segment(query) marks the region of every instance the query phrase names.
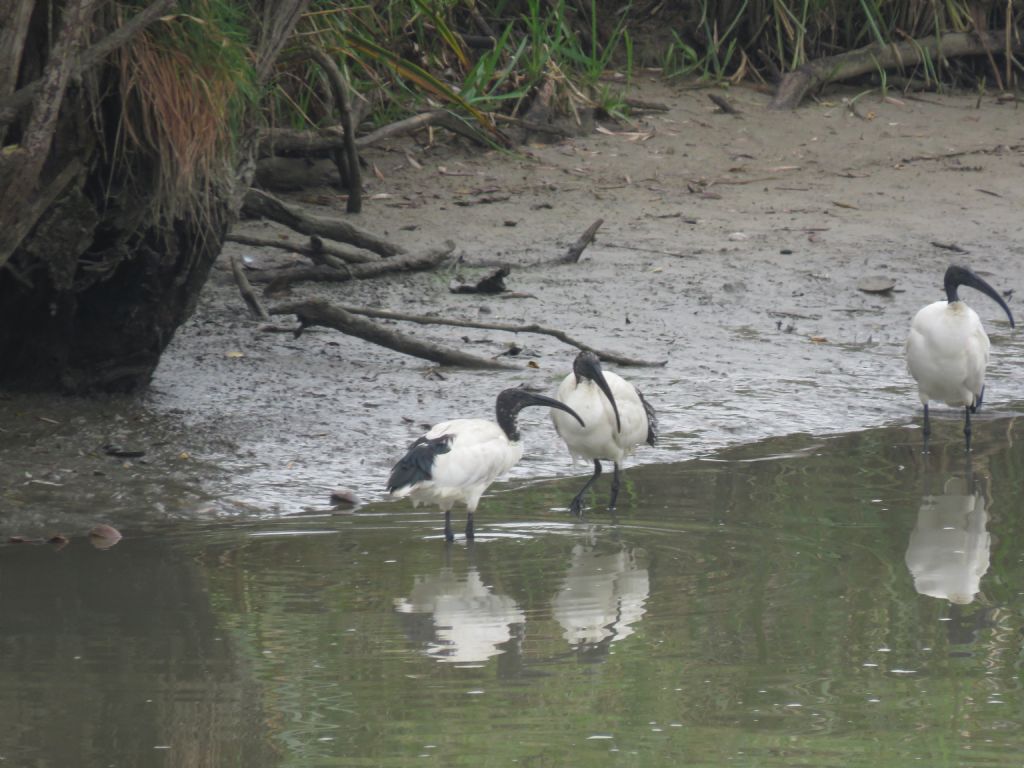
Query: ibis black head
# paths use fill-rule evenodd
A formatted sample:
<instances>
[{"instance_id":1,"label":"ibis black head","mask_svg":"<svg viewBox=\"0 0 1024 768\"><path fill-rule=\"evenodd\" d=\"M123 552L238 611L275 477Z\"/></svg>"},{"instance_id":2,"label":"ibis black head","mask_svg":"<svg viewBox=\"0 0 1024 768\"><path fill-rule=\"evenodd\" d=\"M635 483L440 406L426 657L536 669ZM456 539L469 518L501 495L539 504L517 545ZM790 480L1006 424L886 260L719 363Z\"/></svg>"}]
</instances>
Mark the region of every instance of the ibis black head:
<instances>
[{"instance_id":1,"label":"ibis black head","mask_svg":"<svg viewBox=\"0 0 1024 768\"><path fill-rule=\"evenodd\" d=\"M531 406L544 406L565 411L574 417L582 426L586 426L581 417L570 407L555 399L519 388L509 388L498 394L496 401L496 414L497 422L509 439L514 442L519 440L520 436L518 430L517 420L518 414L523 408Z\"/></svg>"},{"instance_id":2,"label":"ibis black head","mask_svg":"<svg viewBox=\"0 0 1024 768\"><path fill-rule=\"evenodd\" d=\"M578 384L583 379L589 379L597 385L609 400L616 418L616 430L621 432L621 423L616 401L604 376L599 357L594 353L587 350L578 354L574 361L573 370Z\"/></svg>"},{"instance_id":3,"label":"ibis black head","mask_svg":"<svg viewBox=\"0 0 1024 768\"><path fill-rule=\"evenodd\" d=\"M947 268L944 278L944 286L948 303L960 301L957 290L959 286L971 287L987 295L1000 305L1008 317L1011 328L1016 326L1010 309L1000 294L988 283L969 269L961 266L952 265Z\"/></svg>"}]
</instances>

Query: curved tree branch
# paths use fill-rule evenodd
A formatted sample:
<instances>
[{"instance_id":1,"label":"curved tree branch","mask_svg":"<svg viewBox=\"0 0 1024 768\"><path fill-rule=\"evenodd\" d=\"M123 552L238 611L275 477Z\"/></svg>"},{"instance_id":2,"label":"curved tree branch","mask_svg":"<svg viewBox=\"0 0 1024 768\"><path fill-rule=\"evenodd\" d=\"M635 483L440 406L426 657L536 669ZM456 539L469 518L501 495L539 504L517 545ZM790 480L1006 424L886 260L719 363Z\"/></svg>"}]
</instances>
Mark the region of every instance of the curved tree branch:
<instances>
[{"instance_id":1,"label":"curved tree branch","mask_svg":"<svg viewBox=\"0 0 1024 768\"><path fill-rule=\"evenodd\" d=\"M770 105L771 109L795 109L807 93L826 84L866 74L881 69L900 69L919 65L925 58L938 59L990 54L994 50L999 50L1007 35L1006 30L991 30L978 33L951 33L938 37L934 36L884 45L873 45L844 53L811 61L784 76ZM1021 51L1021 43L1017 42L1011 50Z\"/></svg>"}]
</instances>

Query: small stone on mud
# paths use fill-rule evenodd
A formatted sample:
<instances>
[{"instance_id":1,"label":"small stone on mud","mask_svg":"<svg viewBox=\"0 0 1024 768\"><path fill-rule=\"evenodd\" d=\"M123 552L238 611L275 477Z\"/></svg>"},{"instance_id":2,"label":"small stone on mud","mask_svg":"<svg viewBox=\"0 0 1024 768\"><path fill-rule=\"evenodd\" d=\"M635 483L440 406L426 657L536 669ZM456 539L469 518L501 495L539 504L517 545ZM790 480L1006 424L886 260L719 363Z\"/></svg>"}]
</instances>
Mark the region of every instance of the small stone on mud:
<instances>
[{"instance_id":1,"label":"small stone on mud","mask_svg":"<svg viewBox=\"0 0 1024 768\"><path fill-rule=\"evenodd\" d=\"M884 294L892 291L895 287L895 281L889 278L878 276L871 276L863 279L857 283L857 289L865 293L878 294Z\"/></svg>"},{"instance_id":2,"label":"small stone on mud","mask_svg":"<svg viewBox=\"0 0 1024 768\"><path fill-rule=\"evenodd\" d=\"M96 549L107 549L118 543L122 539L122 534L116 529L109 525L103 524L99 524L89 531L89 541Z\"/></svg>"},{"instance_id":3,"label":"small stone on mud","mask_svg":"<svg viewBox=\"0 0 1024 768\"><path fill-rule=\"evenodd\" d=\"M728 239L731 241L745 241L749 239L749 237L746 233L740 232L734 232L728 235Z\"/></svg>"},{"instance_id":4,"label":"small stone on mud","mask_svg":"<svg viewBox=\"0 0 1024 768\"><path fill-rule=\"evenodd\" d=\"M346 488L339 488L331 492L330 497L331 504L337 507L354 507L358 505L358 498L353 490Z\"/></svg>"}]
</instances>

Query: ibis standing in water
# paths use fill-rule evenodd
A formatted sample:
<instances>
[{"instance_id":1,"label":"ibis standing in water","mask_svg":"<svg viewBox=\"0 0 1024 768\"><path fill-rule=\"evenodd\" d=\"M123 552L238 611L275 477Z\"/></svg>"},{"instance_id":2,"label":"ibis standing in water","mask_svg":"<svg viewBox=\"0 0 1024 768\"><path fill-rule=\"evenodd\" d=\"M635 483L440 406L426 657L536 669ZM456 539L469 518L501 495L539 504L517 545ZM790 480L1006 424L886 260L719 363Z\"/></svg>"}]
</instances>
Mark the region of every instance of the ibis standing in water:
<instances>
[{"instance_id":1,"label":"ibis standing in water","mask_svg":"<svg viewBox=\"0 0 1024 768\"><path fill-rule=\"evenodd\" d=\"M456 502L464 503L468 510L465 534L468 541L474 538L473 516L482 495L489 485L516 464L524 454L518 427L518 413L527 406L544 406L564 411L583 426L583 419L568 406L547 396L532 393L522 389L514 388L502 391L496 398L496 422L483 419L457 419L439 423L412 443L404 457L394 466L387 483L387 490L396 498L409 497L415 507L424 502L436 504L445 514L445 539L453 542L450 513Z\"/></svg>"},{"instance_id":2,"label":"ibis standing in water","mask_svg":"<svg viewBox=\"0 0 1024 768\"><path fill-rule=\"evenodd\" d=\"M557 399L583 418L579 425L555 410L551 414L557 431L565 442L573 459L593 460L594 473L571 502L570 509L575 516L581 514L584 495L602 473L601 460L612 461L614 468L609 510L614 510L620 485L620 464L642 441L655 446L657 424L654 410L635 387L617 374L603 371L598 356L586 350L575 357L572 372L564 378L557 390Z\"/></svg>"},{"instance_id":3,"label":"ibis standing in water","mask_svg":"<svg viewBox=\"0 0 1024 768\"><path fill-rule=\"evenodd\" d=\"M938 301L921 308L914 317L906 346L907 368L918 384L919 396L924 409L923 444L927 454L930 433L929 400L941 401L952 407L963 407L965 415L964 431L966 450L970 452L971 436L971 415L982 403L985 385L985 371L989 357L990 343L978 315L959 298L958 287L965 286L981 291L998 303L1006 313L1012 329L1014 322L1012 313L1004 300L993 287L969 269L950 265L944 276L945 301Z\"/></svg>"}]
</instances>

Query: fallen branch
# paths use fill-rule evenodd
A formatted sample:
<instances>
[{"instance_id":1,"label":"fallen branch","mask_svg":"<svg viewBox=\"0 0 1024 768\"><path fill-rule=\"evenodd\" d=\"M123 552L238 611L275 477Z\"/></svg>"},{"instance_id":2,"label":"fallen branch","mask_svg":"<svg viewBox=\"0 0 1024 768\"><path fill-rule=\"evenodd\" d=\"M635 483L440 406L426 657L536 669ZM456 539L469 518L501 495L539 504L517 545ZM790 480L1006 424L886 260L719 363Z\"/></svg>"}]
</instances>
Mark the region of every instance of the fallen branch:
<instances>
[{"instance_id":1,"label":"fallen branch","mask_svg":"<svg viewBox=\"0 0 1024 768\"><path fill-rule=\"evenodd\" d=\"M331 263L332 259L351 264L375 262L380 260L379 256L369 252L350 249L340 245L326 243L320 238L316 236L311 236L308 243L296 243L278 239L256 237L233 232L226 237L227 241L233 242L254 247L269 247L294 252L308 257L316 263L321 259L330 266L342 267Z\"/></svg>"},{"instance_id":2,"label":"fallen branch","mask_svg":"<svg viewBox=\"0 0 1024 768\"><path fill-rule=\"evenodd\" d=\"M603 219L599 218L589 226L573 245L567 250L566 254L558 260L562 263L577 263L586 247L592 242L598 230L603 223Z\"/></svg>"},{"instance_id":3,"label":"fallen branch","mask_svg":"<svg viewBox=\"0 0 1024 768\"><path fill-rule=\"evenodd\" d=\"M320 326L329 327L399 352L446 365L477 369L508 369L512 367L504 363L467 354L461 351L411 337L386 328L324 301L305 301L274 306L270 311L273 315L295 314L301 325L295 332L296 338L307 326Z\"/></svg>"},{"instance_id":4,"label":"fallen branch","mask_svg":"<svg viewBox=\"0 0 1024 768\"><path fill-rule=\"evenodd\" d=\"M268 218L303 234L320 236L346 243L389 257L406 252L404 248L340 219L316 216L308 213L298 207L287 204L272 195L257 189L249 189L245 194L242 211L245 215Z\"/></svg>"},{"instance_id":5,"label":"fallen branch","mask_svg":"<svg viewBox=\"0 0 1024 768\"><path fill-rule=\"evenodd\" d=\"M933 61L964 56L983 55L999 48L1006 37L1006 30L989 30L991 31L950 33L939 37L934 36L884 45L877 44L812 61L785 75L781 81L770 105L771 109L795 109L807 93L826 84L862 75L882 69L901 69L917 66L927 59ZM1021 51L1022 45L1018 39L1010 50Z\"/></svg>"},{"instance_id":6,"label":"fallen branch","mask_svg":"<svg viewBox=\"0 0 1024 768\"><path fill-rule=\"evenodd\" d=\"M436 248L379 261L362 264L356 264L343 270L327 266L303 267L285 271L272 278L264 289L265 295L281 291L295 282L306 281L331 282L345 282L350 280L371 278L392 272L429 270L435 267L454 250L455 244L451 241L447 241L444 248Z\"/></svg>"},{"instance_id":7,"label":"fallen branch","mask_svg":"<svg viewBox=\"0 0 1024 768\"><path fill-rule=\"evenodd\" d=\"M515 333L530 333L550 336L564 343L583 351L589 351L598 355L601 359L618 365L644 367L658 367L666 365L667 361L648 361L629 357L615 353L597 349L570 337L563 331L534 324L523 325L463 320L433 316L414 315L385 310L354 306L342 305L342 309L354 315L362 315L375 318L409 322L426 325L444 325L485 330L494 330Z\"/></svg>"},{"instance_id":8,"label":"fallen branch","mask_svg":"<svg viewBox=\"0 0 1024 768\"><path fill-rule=\"evenodd\" d=\"M242 298L249 308L254 317L263 320L269 320L270 316L257 297L254 292L251 285L245 275L239 259L235 256L231 256L230 261L233 275L240 292Z\"/></svg>"}]
</instances>

